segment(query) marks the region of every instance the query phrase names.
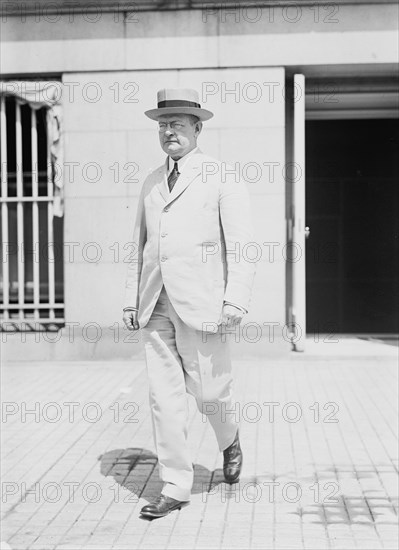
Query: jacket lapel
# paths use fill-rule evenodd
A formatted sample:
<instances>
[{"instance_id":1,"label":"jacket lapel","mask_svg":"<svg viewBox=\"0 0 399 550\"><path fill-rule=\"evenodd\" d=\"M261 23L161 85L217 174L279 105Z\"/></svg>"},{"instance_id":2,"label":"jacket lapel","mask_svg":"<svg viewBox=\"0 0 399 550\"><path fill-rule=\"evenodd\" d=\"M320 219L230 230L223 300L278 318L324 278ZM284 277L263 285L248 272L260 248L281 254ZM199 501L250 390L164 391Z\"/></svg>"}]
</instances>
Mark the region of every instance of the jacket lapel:
<instances>
[{"instance_id":1,"label":"jacket lapel","mask_svg":"<svg viewBox=\"0 0 399 550\"><path fill-rule=\"evenodd\" d=\"M166 157L166 162L165 160L164 166L159 169L159 173L157 177L159 181L158 181L157 185L156 185L159 191L165 202L169 202L170 194L168 188L167 179L168 161L168 157Z\"/></svg>"},{"instance_id":2,"label":"jacket lapel","mask_svg":"<svg viewBox=\"0 0 399 550\"><path fill-rule=\"evenodd\" d=\"M159 183L157 185L159 192L167 204L175 200L178 196L182 194L185 190L201 172L202 166L200 160L202 155L200 149L188 159L183 172L177 180L172 192L169 192L167 180L168 162L167 157L164 166L160 171Z\"/></svg>"},{"instance_id":3,"label":"jacket lapel","mask_svg":"<svg viewBox=\"0 0 399 550\"><path fill-rule=\"evenodd\" d=\"M179 177L174 187L170 193L168 199L169 203L173 201L185 191L185 190L194 180L201 172L201 167L199 161L199 155L195 154L187 161L185 168L184 166L184 171Z\"/></svg>"}]
</instances>

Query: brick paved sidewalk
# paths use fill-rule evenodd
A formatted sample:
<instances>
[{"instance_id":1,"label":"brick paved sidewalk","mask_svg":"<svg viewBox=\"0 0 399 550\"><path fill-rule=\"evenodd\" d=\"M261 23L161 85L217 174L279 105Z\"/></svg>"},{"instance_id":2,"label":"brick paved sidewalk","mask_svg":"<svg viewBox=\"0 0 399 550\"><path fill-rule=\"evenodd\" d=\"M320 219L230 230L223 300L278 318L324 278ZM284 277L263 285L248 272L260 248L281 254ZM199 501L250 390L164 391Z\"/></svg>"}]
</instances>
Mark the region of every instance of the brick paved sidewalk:
<instances>
[{"instance_id":1,"label":"brick paved sidewalk","mask_svg":"<svg viewBox=\"0 0 399 550\"><path fill-rule=\"evenodd\" d=\"M3 507L2 548L21 549L93 550L142 549L250 549L397 548L397 410L396 381L397 347L351 339L336 347L335 359L311 346L308 354L293 354L289 360L268 361L251 359L236 361L237 412L242 416L241 437L245 461L240 484L226 486L221 472L222 458L210 427L196 411L194 401L190 398L191 422L190 441L196 472L191 505L162 519L150 522L139 518L139 509L160 491L147 398L147 381L143 362L14 363L3 367L2 494Z\"/></svg>"}]
</instances>

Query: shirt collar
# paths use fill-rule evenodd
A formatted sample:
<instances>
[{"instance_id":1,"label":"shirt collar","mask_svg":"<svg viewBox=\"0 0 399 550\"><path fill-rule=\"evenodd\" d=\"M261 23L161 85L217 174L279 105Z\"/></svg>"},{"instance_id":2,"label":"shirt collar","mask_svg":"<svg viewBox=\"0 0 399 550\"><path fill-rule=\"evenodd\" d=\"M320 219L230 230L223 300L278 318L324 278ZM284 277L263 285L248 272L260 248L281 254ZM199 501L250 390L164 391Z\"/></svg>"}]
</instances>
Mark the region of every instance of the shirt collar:
<instances>
[{"instance_id":1,"label":"shirt collar","mask_svg":"<svg viewBox=\"0 0 399 550\"><path fill-rule=\"evenodd\" d=\"M185 155L178 160L178 165L179 173L182 173L181 172L189 158L198 151L198 146ZM169 156L167 157L168 161L168 174L173 170L175 161Z\"/></svg>"}]
</instances>

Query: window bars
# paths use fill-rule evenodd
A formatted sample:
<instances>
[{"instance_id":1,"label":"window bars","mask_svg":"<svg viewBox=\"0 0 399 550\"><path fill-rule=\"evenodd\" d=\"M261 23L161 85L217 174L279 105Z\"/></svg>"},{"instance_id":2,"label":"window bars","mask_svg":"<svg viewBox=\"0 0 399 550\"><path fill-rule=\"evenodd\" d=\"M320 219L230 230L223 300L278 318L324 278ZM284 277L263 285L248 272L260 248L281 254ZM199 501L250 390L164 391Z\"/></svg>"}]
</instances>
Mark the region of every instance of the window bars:
<instances>
[{"instance_id":1,"label":"window bars","mask_svg":"<svg viewBox=\"0 0 399 550\"><path fill-rule=\"evenodd\" d=\"M55 141L52 135L53 114L49 116L50 107L42 102L33 102L12 93L1 93L0 98L1 136L1 222L0 226L2 243L1 254L1 330L10 332L55 330L64 325L63 280L63 220L59 212L54 212L55 196L54 190L55 166L51 147Z\"/></svg>"}]
</instances>

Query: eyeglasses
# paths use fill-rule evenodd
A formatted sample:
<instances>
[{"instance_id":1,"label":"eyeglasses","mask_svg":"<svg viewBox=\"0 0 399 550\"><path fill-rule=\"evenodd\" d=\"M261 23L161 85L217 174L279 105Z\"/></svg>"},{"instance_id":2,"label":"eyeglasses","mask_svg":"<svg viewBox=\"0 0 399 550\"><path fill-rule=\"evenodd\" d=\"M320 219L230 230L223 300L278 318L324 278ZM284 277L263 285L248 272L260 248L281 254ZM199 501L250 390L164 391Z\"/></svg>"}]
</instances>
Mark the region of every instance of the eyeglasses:
<instances>
[{"instance_id":1,"label":"eyeglasses","mask_svg":"<svg viewBox=\"0 0 399 550\"><path fill-rule=\"evenodd\" d=\"M166 123L160 122L159 125L159 132L163 133L166 132L168 127L170 127L172 131L180 130L186 126L183 123L179 122Z\"/></svg>"}]
</instances>

